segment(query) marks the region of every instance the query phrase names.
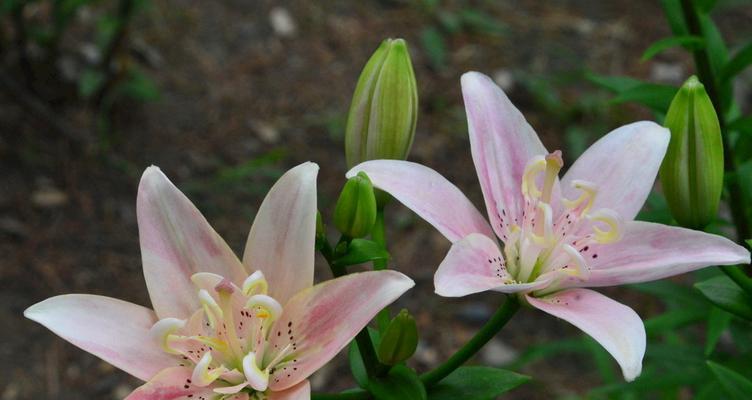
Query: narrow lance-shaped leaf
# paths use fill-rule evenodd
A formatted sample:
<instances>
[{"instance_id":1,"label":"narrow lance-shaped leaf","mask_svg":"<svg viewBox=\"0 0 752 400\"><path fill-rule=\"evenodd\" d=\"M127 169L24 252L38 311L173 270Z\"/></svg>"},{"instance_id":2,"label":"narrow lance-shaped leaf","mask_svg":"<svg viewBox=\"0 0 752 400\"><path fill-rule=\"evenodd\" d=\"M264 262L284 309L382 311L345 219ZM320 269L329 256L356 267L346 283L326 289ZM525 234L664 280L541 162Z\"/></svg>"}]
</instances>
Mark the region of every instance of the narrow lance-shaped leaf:
<instances>
[{"instance_id":1,"label":"narrow lance-shaped leaf","mask_svg":"<svg viewBox=\"0 0 752 400\"><path fill-rule=\"evenodd\" d=\"M695 286L707 299L720 308L745 319L752 320L752 299L737 285L729 278L725 276L720 276L694 284Z\"/></svg>"}]
</instances>

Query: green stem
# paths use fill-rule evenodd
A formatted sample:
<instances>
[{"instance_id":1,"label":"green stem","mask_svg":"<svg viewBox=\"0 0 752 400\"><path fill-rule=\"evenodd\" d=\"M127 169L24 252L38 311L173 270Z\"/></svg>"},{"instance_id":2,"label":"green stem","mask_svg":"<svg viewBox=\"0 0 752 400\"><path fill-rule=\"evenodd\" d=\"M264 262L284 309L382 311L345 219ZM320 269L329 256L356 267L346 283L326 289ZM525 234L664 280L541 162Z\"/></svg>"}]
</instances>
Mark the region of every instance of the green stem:
<instances>
[{"instance_id":1,"label":"green stem","mask_svg":"<svg viewBox=\"0 0 752 400\"><path fill-rule=\"evenodd\" d=\"M734 150L725 131L726 118L719 94L718 82L712 70L709 54L704 47L693 50L693 56L698 76L705 87L713 105L719 117L720 128L723 133L722 138L724 153L724 168L727 174L733 174L728 184L729 204L734 224L736 228L737 240L742 241L750 237L749 223L743 205L742 189L737 178L735 161ZM699 37L703 36L699 14L692 0L681 0L682 11L690 34Z\"/></svg>"},{"instance_id":2,"label":"green stem","mask_svg":"<svg viewBox=\"0 0 752 400\"><path fill-rule=\"evenodd\" d=\"M373 240L386 250L385 224L384 223L384 210L383 206L378 208L377 213L376 220L373 228L371 234ZM382 334L384 332L390 321L389 309L386 307L378 313L376 318L379 330ZM373 262L373 266L374 270L383 270L388 268L388 260L384 259L380 259Z\"/></svg>"},{"instance_id":3,"label":"green stem","mask_svg":"<svg viewBox=\"0 0 752 400\"><path fill-rule=\"evenodd\" d=\"M445 362L433 370L421 375L421 381L428 387L436 384L475 355L484 345L498 333L518 310L520 306L519 301L516 297L508 297L504 304L500 307L486 324L477 332L475 336L456 352Z\"/></svg>"},{"instance_id":4,"label":"green stem","mask_svg":"<svg viewBox=\"0 0 752 400\"><path fill-rule=\"evenodd\" d=\"M368 332L368 328L366 325L357 335L355 339L366 370L369 377L381 375L388 371L388 367L379 362L375 352L375 348ZM320 251L326 260L334 277L340 277L347 274L346 268L335 264L336 259L344 255L339 253L343 242L349 245L351 238L343 235L333 250L331 246L326 238L322 238L320 242Z\"/></svg>"},{"instance_id":5,"label":"green stem","mask_svg":"<svg viewBox=\"0 0 752 400\"><path fill-rule=\"evenodd\" d=\"M748 293L752 295L752 281L739 266L720 266L720 269L731 279L739 286Z\"/></svg>"}]
</instances>

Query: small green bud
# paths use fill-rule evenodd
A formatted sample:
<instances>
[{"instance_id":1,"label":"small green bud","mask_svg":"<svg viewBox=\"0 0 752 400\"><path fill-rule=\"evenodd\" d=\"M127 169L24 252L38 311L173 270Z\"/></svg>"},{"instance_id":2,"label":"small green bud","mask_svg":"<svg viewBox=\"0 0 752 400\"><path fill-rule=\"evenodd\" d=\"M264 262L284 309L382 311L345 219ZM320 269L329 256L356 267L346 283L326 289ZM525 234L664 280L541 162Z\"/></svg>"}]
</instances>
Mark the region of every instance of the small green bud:
<instances>
[{"instance_id":1,"label":"small green bud","mask_svg":"<svg viewBox=\"0 0 752 400\"><path fill-rule=\"evenodd\" d=\"M361 172L347 181L340 195L335 207L334 220L335 225L341 233L352 238L359 238L364 237L370 233L375 223L377 214L376 201L372 184L365 172Z\"/></svg>"},{"instance_id":2,"label":"small green bud","mask_svg":"<svg viewBox=\"0 0 752 400\"><path fill-rule=\"evenodd\" d=\"M366 64L360 76L354 92L348 116L345 138L345 148L348 167L352 167L364 161L376 159L406 159L413 141L417 121L418 105L417 84L406 42L402 39L386 39L379 47Z\"/></svg>"},{"instance_id":3,"label":"small green bud","mask_svg":"<svg viewBox=\"0 0 752 400\"><path fill-rule=\"evenodd\" d=\"M672 214L679 224L685 227L698 229L704 227L715 219L723 186L724 158L720 126L716 112L704 87L696 77L692 76L681 87L672 101L666 116L664 125L671 131L671 140L660 170L660 176L662 187Z\"/></svg>"},{"instance_id":4,"label":"small green bud","mask_svg":"<svg viewBox=\"0 0 752 400\"><path fill-rule=\"evenodd\" d=\"M379 345L377 355L381 363L388 365L395 365L410 358L415 353L418 342L418 332L416 322L406 309L402 309L398 315L391 320L383 335Z\"/></svg>"}]
</instances>

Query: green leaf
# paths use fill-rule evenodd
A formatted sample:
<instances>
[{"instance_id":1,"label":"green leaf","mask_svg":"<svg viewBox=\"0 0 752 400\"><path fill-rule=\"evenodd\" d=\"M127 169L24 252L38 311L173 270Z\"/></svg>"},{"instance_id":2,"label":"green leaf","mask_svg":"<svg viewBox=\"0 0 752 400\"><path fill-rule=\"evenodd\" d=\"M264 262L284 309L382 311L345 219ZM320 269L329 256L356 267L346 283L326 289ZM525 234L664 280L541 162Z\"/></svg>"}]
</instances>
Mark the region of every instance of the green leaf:
<instances>
[{"instance_id":1,"label":"green leaf","mask_svg":"<svg viewBox=\"0 0 752 400\"><path fill-rule=\"evenodd\" d=\"M379 244L374 241L365 239L353 239L347 248L347 253L333 262L333 265L339 267L360 264L377 260L387 260L389 257L389 253Z\"/></svg>"},{"instance_id":2,"label":"green leaf","mask_svg":"<svg viewBox=\"0 0 752 400\"><path fill-rule=\"evenodd\" d=\"M748 320L752 320L752 299L748 297L744 291L729 278L725 275L712 278L695 284L695 286L707 299L720 308L724 310Z\"/></svg>"},{"instance_id":3,"label":"green leaf","mask_svg":"<svg viewBox=\"0 0 752 400\"><path fill-rule=\"evenodd\" d=\"M746 240L747 245L750 247L752 247L752 239L747 239L749 240Z\"/></svg>"},{"instance_id":4,"label":"green leaf","mask_svg":"<svg viewBox=\"0 0 752 400\"><path fill-rule=\"evenodd\" d=\"M729 81L742 71L752 64L752 42L750 42L735 54L723 67L719 78L721 82L725 82Z\"/></svg>"},{"instance_id":5,"label":"green leaf","mask_svg":"<svg viewBox=\"0 0 752 400\"><path fill-rule=\"evenodd\" d=\"M660 112L665 114L678 89L674 86L649 83L644 83L623 91L611 101L615 103L634 102L645 106L654 111Z\"/></svg>"},{"instance_id":6,"label":"green leaf","mask_svg":"<svg viewBox=\"0 0 752 400\"><path fill-rule=\"evenodd\" d=\"M430 61L432 66L436 69L443 69L446 65L446 60L447 52L443 35L435 28L432 27L422 30L420 38L422 46Z\"/></svg>"},{"instance_id":7,"label":"green leaf","mask_svg":"<svg viewBox=\"0 0 752 400\"><path fill-rule=\"evenodd\" d=\"M750 398L750 394L752 394L752 381L733 370L711 361L707 361L707 364L720 383L723 389L731 400L746 400Z\"/></svg>"},{"instance_id":8,"label":"green leaf","mask_svg":"<svg viewBox=\"0 0 752 400\"><path fill-rule=\"evenodd\" d=\"M368 390L376 400L427 400L427 395L426 390L416 372L412 369L404 365L397 365L391 369L386 377L371 380L368 385ZM432 395L431 400L435 399Z\"/></svg>"},{"instance_id":9,"label":"green leaf","mask_svg":"<svg viewBox=\"0 0 752 400\"><path fill-rule=\"evenodd\" d=\"M678 36L687 35L688 31L683 15L680 0L661 0L661 5L665 15L673 34Z\"/></svg>"},{"instance_id":10,"label":"green leaf","mask_svg":"<svg viewBox=\"0 0 752 400\"><path fill-rule=\"evenodd\" d=\"M368 375L357 344L355 340L350 342L348 350L348 356L351 372L357 384L363 388L367 388L369 380ZM379 346L379 332L376 330L369 327L368 330L371 340L375 346Z\"/></svg>"},{"instance_id":11,"label":"green leaf","mask_svg":"<svg viewBox=\"0 0 752 400\"><path fill-rule=\"evenodd\" d=\"M727 329L732 317L730 313L724 311L719 308L713 307L708 316L706 342L704 352L706 357L710 356L713 352L722 333Z\"/></svg>"},{"instance_id":12,"label":"green leaf","mask_svg":"<svg viewBox=\"0 0 752 400\"><path fill-rule=\"evenodd\" d=\"M646 83L634 78L623 76L608 76L600 75L589 72L585 74L585 78L592 83L603 88L618 94Z\"/></svg>"},{"instance_id":13,"label":"green leaf","mask_svg":"<svg viewBox=\"0 0 752 400\"><path fill-rule=\"evenodd\" d=\"M98 91L101 87L104 82L105 78L104 73L99 70L91 69L87 69L83 71L83 72L78 82L78 87L79 95L84 98L88 98Z\"/></svg>"},{"instance_id":14,"label":"green leaf","mask_svg":"<svg viewBox=\"0 0 752 400\"><path fill-rule=\"evenodd\" d=\"M644 62L652 58L656 55L670 48L681 46L691 51L704 47L704 40L696 36L688 35L686 36L671 36L657 41L647 48L641 57L641 61Z\"/></svg>"},{"instance_id":15,"label":"green leaf","mask_svg":"<svg viewBox=\"0 0 752 400\"><path fill-rule=\"evenodd\" d=\"M745 134L752 134L752 115L742 117L738 118L729 123L726 128L729 131L738 131Z\"/></svg>"},{"instance_id":16,"label":"green leaf","mask_svg":"<svg viewBox=\"0 0 752 400\"><path fill-rule=\"evenodd\" d=\"M707 309L707 303L697 295L697 293L688 286L667 280L656 281L629 285L629 287L645 293L651 294L666 303L677 308L684 308Z\"/></svg>"},{"instance_id":17,"label":"green leaf","mask_svg":"<svg viewBox=\"0 0 752 400\"><path fill-rule=\"evenodd\" d=\"M701 29L709 57L712 70L715 75L719 75L724 65L726 65L728 58L728 50L724 41L718 28L711 18L707 15L699 14Z\"/></svg>"},{"instance_id":18,"label":"green leaf","mask_svg":"<svg viewBox=\"0 0 752 400\"><path fill-rule=\"evenodd\" d=\"M697 1L697 5L700 11L704 13L709 13L715 7L717 0L695 0Z\"/></svg>"},{"instance_id":19,"label":"green leaf","mask_svg":"<svg viewBox=\"0 0 752 400\"><path fill-rule=\"evenodd\" d=\"M490 16L487 14L477 10L469 9L463 9L460 13L460 17L464 25L474 31L491 35L498 36L504 35L508 30L507 26L499 20Z\"/></svg>"},{"instance_id":20,"label":"green leaf","mask_svg":"<svg viewBox=\"0 0 752 400\"><path fill-rule=\"evenodd\" d=\"M159 97L159 90L151 79L144 73L136 69L132 69L128 80L118 85L116 89L118 94L142 102L157 100Z\"/></svg>"},{"instance_id":21,"label":"green leaf","mask_svg":"<svg viewBox=\"0 0 752 400\"><path fill-rule=\"evenodd\" d=\"M685 307L687 308L679 308L675 310L665 312L649 319L645 320L645 328L648 335L651 336L659 335L705 319L707 314L704 308Z\"/></svg>"},{"instance_id":22,"label":"green leaf","mask_svg":"<svg viewBox=\"0 0 752 400\"><path fill-rule=\"evenodd\" d=\"M506 370L488 367L474 366L465 366L457 369L429 390L430 400L453 400L457 399L472 400L494 400L500 395L517 387L528 381L530 377Z\"/></svg>"}]
</instances>

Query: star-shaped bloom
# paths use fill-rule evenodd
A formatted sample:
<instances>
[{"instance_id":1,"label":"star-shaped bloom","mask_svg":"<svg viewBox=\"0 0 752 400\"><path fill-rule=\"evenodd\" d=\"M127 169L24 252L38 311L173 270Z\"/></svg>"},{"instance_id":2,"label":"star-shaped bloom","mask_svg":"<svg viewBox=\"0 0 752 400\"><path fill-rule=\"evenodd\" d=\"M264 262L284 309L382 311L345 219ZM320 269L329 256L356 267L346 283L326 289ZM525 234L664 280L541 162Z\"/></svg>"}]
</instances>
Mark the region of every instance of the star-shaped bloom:
<instances>
[{"instance_id":1,"label":"star-shaped bloom","mask_svg":"<svg viewBox=\"0 0 752 400\"><path fill-rule=\"evenodd\" d=\"M25 311L25 316L40 323L70 342L138 378L148 382L127 396L127 400L286 400L310 398L310 388L306 378L336 355L379 311L413 286L412 280L394 270L358 273L313 285L317 165L304 163L288 171L272 188L261 205L250 232L241 262L190 201L154 166L144 172L138 191L137 212L144 274L153 309L107 297L81 294L61 295L35 304Z\"/></svg>"},{"instance_id":2,"label":"star-shaped bloom","mask_svg":"<svg viewBox=\"0 0 752 400\"><path fill-rule=\"evenodd\" d=\"M632 380L640 374L646 343L644 324L632 309L586 287L602 287L656 280L708 266L749 263L749 252L726 238L693 230L634 220L652 188L670 139L669 131L651 122L638 122L618 128L597 141L574 163L559 181L558 173L564 164L560 152L548 153L531 127L499 87L485 75L471 71L462 77L462 87L468 119L472 155L484 197L490 225L460 190L432 169L406 161L378 160L365 162L348 171L348 177L365 170L375 186L389 193L430 223L454 244L437 270L434 280L436 292L444 296L461 296L489 290L518 295L529 305L570 322L597 340L619 362L626 380Z\"/></svg>"}]
</instances>

